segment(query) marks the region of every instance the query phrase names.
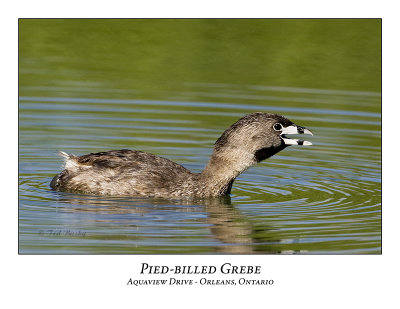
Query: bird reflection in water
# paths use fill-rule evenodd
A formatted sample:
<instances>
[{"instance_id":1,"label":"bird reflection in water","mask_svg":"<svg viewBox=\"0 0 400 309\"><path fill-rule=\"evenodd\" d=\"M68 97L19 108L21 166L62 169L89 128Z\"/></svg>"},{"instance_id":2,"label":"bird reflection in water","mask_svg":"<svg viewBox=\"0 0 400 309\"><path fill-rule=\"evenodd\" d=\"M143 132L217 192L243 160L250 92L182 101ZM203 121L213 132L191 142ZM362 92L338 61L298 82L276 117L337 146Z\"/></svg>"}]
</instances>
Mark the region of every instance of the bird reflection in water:
<instances>
[{"instance_id":1,"label":"bird reflection in water","mask_svg":"<svg viewBox=\"0 0 400 309\"><path fill-rule=\"evenodd\" d=\"M167 227L163 234L163 238L168 236L168 229L172 226L174 230L181 229L183 237L186 238L187 224L184 220L190 220L189 225L194 221L208 226L212 236L210 236L220 244L212 245L216 252L223 253L254 254L251 222L232 205L230 196L193 200L179 200L175 201L160 199L132 199L120 197L103 197L57 192L59 203L58 212L74 213L75 215L92 214L89 220L85 220L85 224L91 229L96 229L96 224L109 224L110 229L115 228L115 224L127 228L127 235L133 230L136 237L130 238L133 246L139 232L154 225L157 230ZM146 234L138 235L146 238ZM188 246L194 244L189 242ZM176 237L175 233L171 237Z\"/></svg>"}]
</instances>

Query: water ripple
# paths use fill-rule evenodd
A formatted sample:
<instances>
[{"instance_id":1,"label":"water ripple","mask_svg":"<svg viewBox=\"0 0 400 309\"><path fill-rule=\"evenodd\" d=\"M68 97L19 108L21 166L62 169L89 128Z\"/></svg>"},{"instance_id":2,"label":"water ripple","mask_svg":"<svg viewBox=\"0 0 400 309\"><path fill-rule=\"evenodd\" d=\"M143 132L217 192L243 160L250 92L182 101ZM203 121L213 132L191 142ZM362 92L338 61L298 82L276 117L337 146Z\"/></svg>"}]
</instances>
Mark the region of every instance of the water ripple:
<instances>
[{"instance_id":1,"label":"water ripple","mask_svg":"<svg viewBox=\"0 0 400 309\"><path fill-rule=\"evenodd\" d=\"M156 100L79 97L20 97L20 141L19 184L21 245L24 252L67 253L113 252L117 253L204 252L229 250L245 253L380 253L381 208L380 113L375 110L359 110L359 102L366 101L370 107L381 99L378 93L250 85L240 89L228 84L203 84L193 91L181 91L181 97L215 98L215 102L196 100ZM80 154L108 149L128 148L143 150L159 154L198 172L206 165L214 142L227 126L243 114L261 110L266 110L283 114L312 129L315 134L312 148L290 148L245 172L234 183L230 202L188 202L88 196L76 195L50 191L48 185L52 177L60 170L62 162L54 153L59 150ZM84 231L87 236L56 238L44 231ZM314 102L328 102L331 108L319 107ZM244 99L257 100L257 104L239 102ZM109 89L102 94L113 93Z\"/></svg>"}]
</instances>

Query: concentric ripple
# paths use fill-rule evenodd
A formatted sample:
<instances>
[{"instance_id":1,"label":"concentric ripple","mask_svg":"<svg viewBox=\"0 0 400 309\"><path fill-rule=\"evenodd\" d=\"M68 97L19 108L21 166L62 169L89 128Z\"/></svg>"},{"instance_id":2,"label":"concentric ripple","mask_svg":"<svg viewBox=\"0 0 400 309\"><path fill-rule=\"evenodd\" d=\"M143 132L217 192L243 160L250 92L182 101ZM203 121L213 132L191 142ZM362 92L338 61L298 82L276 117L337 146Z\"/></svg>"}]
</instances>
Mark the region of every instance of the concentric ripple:
<instances>
[{"instance_id":1,"label":"concentric ripple","mask_svg":"<svg viewBox=\"0 0 400 309\"><path fill-rule=\"evenodd\" d=\"M179 92L153 94L153 100L133 99L116 99L104 97L119 89L86 88L83 94L78 88L46 89L50 93L68 93L68 96L38 96L44 89L28 89L32 96L20 98L20 129L19 194L20 252L25 253L191 253L218 252L243 253L346 253L379 253L381 249L381 141L380 113L376 108L380 100L379 94L371 92L340 91L252 85L238 87L227 84L191 84L182 86ZM50 191L48 185L51 179L62 168L62 161L55 153L60 150L76 154L123 148L138 149L164 156L196 172L200 172L207 162L214 142L227 127L244 114L257 111L264 111L282 114L313 131L312 147L291 147L245 172L235 181L230 200L176 201L86 196Z\"/></svg>"}]
</instances>

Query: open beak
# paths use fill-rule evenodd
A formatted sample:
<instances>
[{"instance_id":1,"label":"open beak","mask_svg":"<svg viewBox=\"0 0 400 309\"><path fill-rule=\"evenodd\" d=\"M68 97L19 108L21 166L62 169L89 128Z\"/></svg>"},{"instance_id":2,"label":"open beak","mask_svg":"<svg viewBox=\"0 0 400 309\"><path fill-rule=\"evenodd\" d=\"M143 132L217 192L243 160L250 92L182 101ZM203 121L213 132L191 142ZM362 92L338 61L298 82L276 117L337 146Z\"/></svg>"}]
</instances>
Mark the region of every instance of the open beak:
<instances>
[{"instance_id":1,"label":"open beak","mask_svg":"<svg viewBox=\"0 0 400 309\"><path fill-rule=\"evenodd\" d=\"M292 135L307 134L313 136L312 132L306 128L300 126L292 125L291 126L285 127L282 130L280 135L286 145L302 145L307 146L312 144L311 142L298 139L292 139L287 137L286 135Z\"/></svg>"}]
</instances>

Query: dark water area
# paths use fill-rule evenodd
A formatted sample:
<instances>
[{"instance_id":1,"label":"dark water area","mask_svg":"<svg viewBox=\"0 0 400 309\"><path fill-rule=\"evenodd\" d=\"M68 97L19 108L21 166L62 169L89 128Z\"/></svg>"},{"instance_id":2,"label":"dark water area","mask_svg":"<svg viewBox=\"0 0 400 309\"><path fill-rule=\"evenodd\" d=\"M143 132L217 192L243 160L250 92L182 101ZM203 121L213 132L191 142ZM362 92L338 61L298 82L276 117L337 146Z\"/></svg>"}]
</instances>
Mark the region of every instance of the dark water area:
<instances>
[{"instance_id":1,"label":"dark water area","mask_svg":"<svg viewBox=\"0 0 400 309\"><path fill-rule=\"evenodd\" d=\"M378 19L286 20L112 20L39 20L21 19L19 27L19 253L68 254L181 254L212 253L283 254L377 254L381 253L381 25ZM49 182L62 168L63 162L56 152L60 150L78 155L93 152L124 148L150 152L172 160L195 172L200 172L207 163L215 141L225 129L242 116L257 111L277 113L313 131L312 147L290 147L243 173L234 183L231 197L203 200L173 200L81 195L50 190Z\"/></svg>"}]
</instances>

